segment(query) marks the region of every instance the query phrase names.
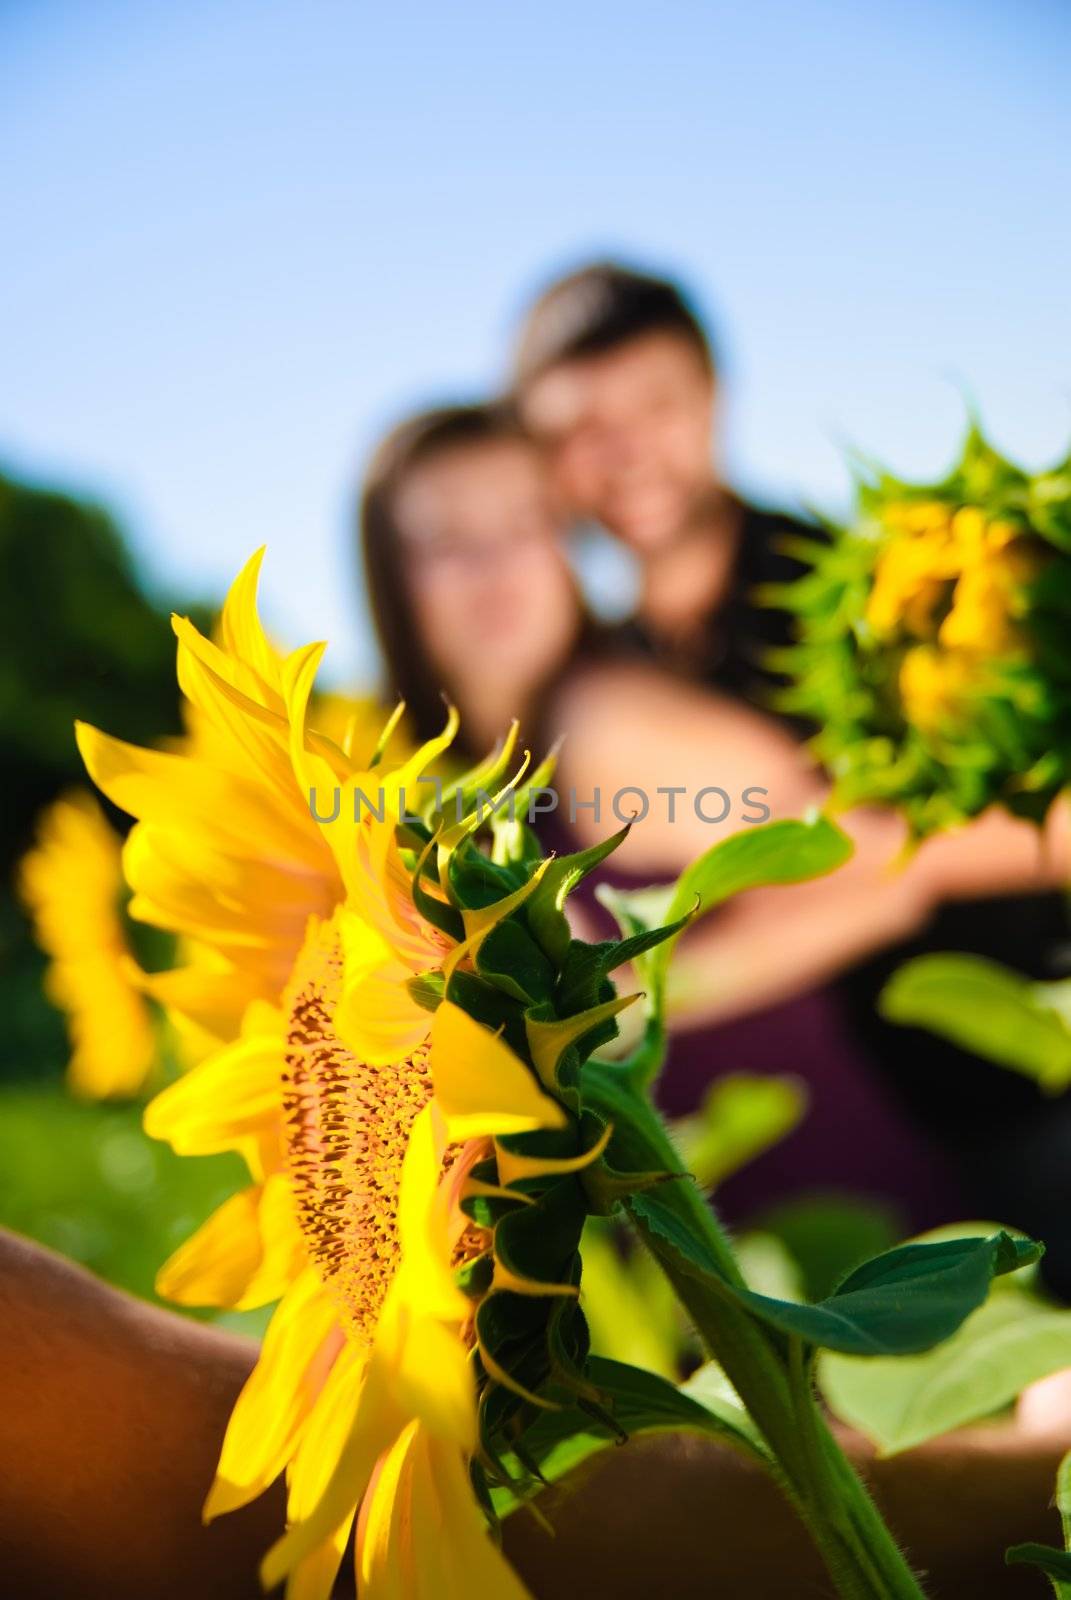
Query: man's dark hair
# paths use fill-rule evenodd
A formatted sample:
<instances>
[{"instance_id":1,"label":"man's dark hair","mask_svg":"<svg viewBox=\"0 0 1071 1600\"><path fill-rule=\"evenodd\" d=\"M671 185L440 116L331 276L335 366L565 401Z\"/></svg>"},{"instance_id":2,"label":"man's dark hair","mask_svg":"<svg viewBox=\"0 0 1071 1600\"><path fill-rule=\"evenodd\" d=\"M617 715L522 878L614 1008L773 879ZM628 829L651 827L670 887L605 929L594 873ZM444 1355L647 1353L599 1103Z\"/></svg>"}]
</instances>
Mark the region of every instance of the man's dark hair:
<instances>
[{"instance_id":1,"label":"man's dark hair","mask_svg":"<svg viewBox=\"0 0 1071 1600\"><path fill-rule=\"evenodd\" d=\"M553 283L537 298L522 326L514 364L514 388L519 391L548 370L563 363L612 350L650 333L672 333L685 339L712 373L716 366L710 339L683 291L675 283L611 262L593 263Z\"/></svg>"}]
</instances>

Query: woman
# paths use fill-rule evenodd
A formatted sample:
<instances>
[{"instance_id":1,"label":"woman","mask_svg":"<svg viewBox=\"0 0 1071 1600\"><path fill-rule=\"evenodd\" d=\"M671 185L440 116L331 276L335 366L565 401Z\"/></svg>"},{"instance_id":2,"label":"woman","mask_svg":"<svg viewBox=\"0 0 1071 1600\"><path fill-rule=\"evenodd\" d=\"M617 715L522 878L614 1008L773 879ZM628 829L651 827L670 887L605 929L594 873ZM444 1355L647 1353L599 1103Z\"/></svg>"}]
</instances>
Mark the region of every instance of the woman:
<instances>
[{"instance_id":1,"label":"woman","mask_svg":"<svg viewBox=\"0 0 1071 1600\"><path fill-rule=\"evenodd\" d=\"M564 850L592 843L619 827L610 800L655 800L614 859L614 871L641 883L672 878L697 855L756 815L742 800L775 816L798 816L823 799L824 786L787 732L734 699L682 684L652 665L616 658L611 640L587 619L560 547L561 524L537 452L507 413L491 406L440 409L409 420L384 440L369 468L362 499L361 532L367 586L392 693L402 694L422 738L442 723L442 691L459 707L468 753L481 754L516 717L536 751L563 733L557 781L560 808L544 829L544 841ZM817 987L846 964L911 932L945 898L1016 888L1043 875L1036 841L1029 828L998 817L928 844L899 872L888 868L903 843L901 824L889 814L862 812L844 819L857 847L853 860L828 880L743 895L685 940L678 962L673 1021L690 1036L678 1041L660 1093L671 1112L691 1110L720 1063L735 1070L795 1071L810 1081L814 1103L802 1129L721 1192L728 1214L803 1188L836 1182L898 1198L916 1226L947 1219L957 1204L923 1135L909 1126L872 1075L835 997ZM720 823L694 800L717 789L730 802Z\"/></svg>"}]
</instances>

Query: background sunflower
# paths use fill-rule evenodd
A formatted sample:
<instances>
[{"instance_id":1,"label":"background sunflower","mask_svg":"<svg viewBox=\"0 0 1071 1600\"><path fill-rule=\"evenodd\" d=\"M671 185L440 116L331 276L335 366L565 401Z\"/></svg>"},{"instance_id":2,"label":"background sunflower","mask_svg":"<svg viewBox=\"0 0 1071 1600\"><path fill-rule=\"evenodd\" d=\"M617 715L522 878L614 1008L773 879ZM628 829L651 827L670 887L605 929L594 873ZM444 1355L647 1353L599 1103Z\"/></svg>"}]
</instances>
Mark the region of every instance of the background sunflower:
<instances>
[{"instance_id":1,"label":"background sunflower","mask_svg":"<svg viewBox=\"0 0 1071 1600\"><path fill-rule=\"evenodd\" d=\"M797 642L771 662L790 680L778 703L814 722L814 752L835 778L835 800L843 804L884 803L899 808L918 837L969 819L997 802L1019 816L1041 820L1071 772L1071 457L1043 473L1030 474L1003 457L972 426L955 468L937 483L907 483L882 470L868 470L857 484L855 515L844 525L826 524L826 538L797 545L811 570L793 584L767 588L764 598L795 613Z\"/></svg>"}]
</instances>

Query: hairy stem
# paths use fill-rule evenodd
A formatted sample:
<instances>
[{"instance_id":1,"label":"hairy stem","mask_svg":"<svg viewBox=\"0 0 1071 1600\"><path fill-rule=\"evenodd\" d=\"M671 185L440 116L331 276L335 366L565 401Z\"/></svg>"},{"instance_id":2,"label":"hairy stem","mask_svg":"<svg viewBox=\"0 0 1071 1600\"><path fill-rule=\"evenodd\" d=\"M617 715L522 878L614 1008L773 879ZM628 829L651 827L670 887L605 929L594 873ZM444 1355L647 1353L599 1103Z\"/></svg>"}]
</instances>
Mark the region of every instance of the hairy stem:
<instances>
[{"instance_id":1,"label":"hairy stem","mask_svg":"<svg viewBox=\"0 0 1071 1600\"><path fill-rule=\"evenodd\" d=\"M714 1213L684 1169L655 1108L625 1087L610 1067L589 1062L584 1095L589 1104L597 1100L614 1120L639 1170L660 1170L676 1175L676 1209L687 1221L693 1239L709 1263L708 1271L692 1269L676 1247L646 1220L641 1206L632 1210L632 1220L690 1315L710 1355L720 1364L763 1436L775 1461L775 1476L803 1519L843 1600L922 1600L923 1593L873 1502L824 1422L815 1400L806 1352L800 1342L787 1339L758 1321L734 1295L744 1282L730 1245Z\"/></svg>"}]
</instances>

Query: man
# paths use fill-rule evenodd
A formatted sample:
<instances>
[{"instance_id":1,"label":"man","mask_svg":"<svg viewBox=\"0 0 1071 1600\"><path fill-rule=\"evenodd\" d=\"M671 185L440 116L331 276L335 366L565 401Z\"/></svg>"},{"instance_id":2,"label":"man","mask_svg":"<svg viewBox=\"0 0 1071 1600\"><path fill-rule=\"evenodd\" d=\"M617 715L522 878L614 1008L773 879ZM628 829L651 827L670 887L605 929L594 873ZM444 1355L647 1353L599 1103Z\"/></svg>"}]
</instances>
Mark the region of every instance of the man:
<instances>
[{"instance_id":1,"label":"man","mask_svg":"<svg viewBox=\"0 0 1071 1600\"><path fill-rule=\"evenodd\" d=\"M788 642L783 615L758 603L754 592L760 584L787 580L803 569L781 545L792 535L814 535L816 530L786 515L767 512L743 501L722 480L716 440L721 393L711 341L677 286L611 263L584 268L556 283L539 298L526 319L515 361L515 391L523 422L543 445L554 481L567 506L602 525L633 552L642 567L638 615L630 631L635 644L668 666L761 705L774 680L761 661L766 646Z\"/></svg>"},{"instance_id":2,"label":"man","mask_svg":"<svg viewBox=\"0 0 1071 1600\"><path fill-rule=\"evenodd\" d=\"M642 569L637 617L624 631L625 643L691 679L766 707L777 679L762 660L768 647L791 641L789 616L761 604L759 585L787 580L804 570L789 548L794 536L815 537L817 530L792 518L747 505L721 479L716 426L722 399L712 344L681 290L670 282L612 263L598 263L558 280L539 297L525 319L514 360L514 396L523 422L543 446L549 470L566 504L580 517L594 519L635 553ZM857 965L840 980L842 1002L868 1057L881 1068L921 1125L939 1137L965 1186L966 1203L1046 1240L1045 1272L1051 1288L1071 1299L1071 1162L1071 1099L1043 1100L1034 1086L929 1034L885 1024L877 1013L878 997L892 971L913 955L936 950L970 950L1043 979L1057 975L1052 962L1067 933L1062 896L1034 894L965 901L940 909L922 936Z\"/></svg>"}]
</instances>

